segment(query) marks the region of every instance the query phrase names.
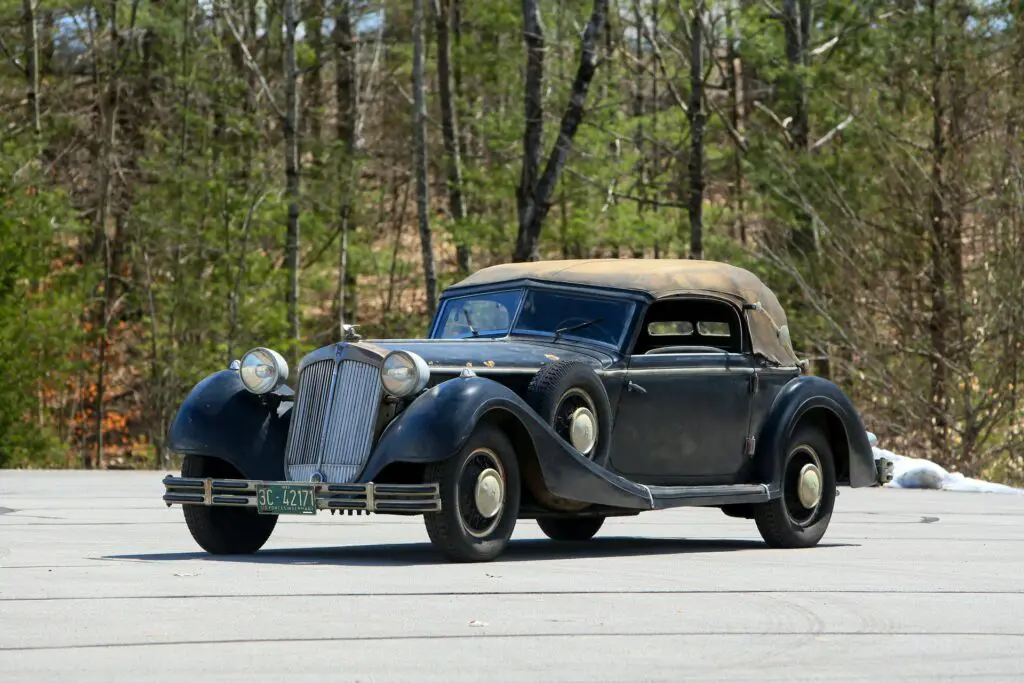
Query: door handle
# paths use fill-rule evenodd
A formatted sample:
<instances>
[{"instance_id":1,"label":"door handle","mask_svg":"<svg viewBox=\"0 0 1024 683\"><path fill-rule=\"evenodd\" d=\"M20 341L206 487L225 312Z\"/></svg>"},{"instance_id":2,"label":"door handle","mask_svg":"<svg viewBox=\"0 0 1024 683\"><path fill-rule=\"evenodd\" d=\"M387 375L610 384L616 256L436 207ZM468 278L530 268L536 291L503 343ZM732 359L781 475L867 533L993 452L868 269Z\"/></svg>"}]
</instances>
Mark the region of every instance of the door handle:
<instances>
[{"instance_id":1,"label":"door handle","mask_svg":"<svg viewBox=\"0 0 1024 683\"><path fill-rule=\"evenodd\" d=\"M647 390L641 386L632 381L628 381L627 388L628 391L633 391L638 392L642 394L646 394Z\"/></svg>"}]
</instances>

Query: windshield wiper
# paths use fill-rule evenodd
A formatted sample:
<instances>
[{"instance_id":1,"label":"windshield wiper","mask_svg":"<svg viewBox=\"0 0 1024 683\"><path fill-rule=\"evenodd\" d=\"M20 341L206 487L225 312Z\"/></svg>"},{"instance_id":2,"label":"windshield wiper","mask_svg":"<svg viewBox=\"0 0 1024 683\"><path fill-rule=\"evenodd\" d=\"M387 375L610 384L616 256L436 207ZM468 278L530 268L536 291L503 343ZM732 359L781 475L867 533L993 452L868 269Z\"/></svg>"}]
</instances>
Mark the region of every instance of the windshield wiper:
<instances>
[{"instance_id":1,"label":"windshield wiper","mask_svg":"<svg viewBox=\"0 0 1024 683\"><path fill-rule=\"evenodd\" d=\"M480 334L473 324L468 311L464 309L462 312L465 319L466 323L474 337L479 337Z\"/></svg>"},{"instance_id":2,"label":"windshield wiper","mask_svg":"<svg viewBox=\"0 0 1024 683\"><path fill-rule=\"evenodd\" d=\"M554 333L554 340L558 339L560 335L582 329L598 323L602 322L603 318L594 318L574 325L556 329Z\"/></svg>"}]
</instances>

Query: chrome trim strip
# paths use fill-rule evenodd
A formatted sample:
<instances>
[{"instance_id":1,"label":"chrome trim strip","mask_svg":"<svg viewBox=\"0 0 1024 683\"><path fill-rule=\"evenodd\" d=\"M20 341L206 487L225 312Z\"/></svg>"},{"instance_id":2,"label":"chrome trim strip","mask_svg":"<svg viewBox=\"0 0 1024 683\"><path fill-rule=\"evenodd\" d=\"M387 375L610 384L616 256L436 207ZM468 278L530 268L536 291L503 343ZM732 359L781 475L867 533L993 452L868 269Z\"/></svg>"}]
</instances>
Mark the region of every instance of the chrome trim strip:
<instances>
[{"instance_id":1,"label":"chrome trim strip","mask_svg":"<svg viewBox=\"0 0 1024 683\"><path fill-rule=\"evenodd\" d=\"M595 373L602 376L619 376L627 374L647 375L724 373L753 374L755 369L747 367L687 367L679 368L675 367L645 368L595 369ZM518 367L510 368L479 366L436 366L430 366L430 372L458 374L468 367L476 374L535 374L545 366L533 367Z\"/></svg>"},{"instance_id":2,"label":"chrome trim strip","mask_svg":"<svg viewBox=\"0 0 1024 683\"><path fill-rule=\"evenodd\" d=\"M747 367L738 367L730 368L718 366L719 367L692 367L674 368L670 367L654 368L633 368L609 370L598 370L597 375L612 376L628 375L633 376L656 375L679 375L702 374L727 374L750 375L754 374L755 369Z\"/></svg>"},{"instance_id":3,"label":"chrome trim strip","mask_svg":"<svg viewBox=\"0 0 1024 683\"><path fill-rule=\"evenodd\" d=\"M459 374L468 366L475 374L534 374L540 370L544 366L532 367L492 367L484 365L479 366L475 365L452 366L446 365L427 365L431 372Z\"/></svg>"},{"instance_id":4,"label":"chrome trim strip","mask_svg":"<svg viewBox=\"0 0 1024 683\"><path fill-rule=\"evenodd\" d=\"M651 509L655 509L654 500L653 496L649 487L649 486L641 484L637 484L644 489L647 494L648 501Z\"/></svg>"},{"instance_id":5,"label":"chrome trim strip","mask_svg":"<svg viewBox=\"0 0 1024 683\"><path fill-rule=\"evenodd\" d=\"M758 372L765 374L800 374L801 370L799 367L793 366L781 366L779 367L773 367L759 368Z\"/></svg>"}]
</instances>

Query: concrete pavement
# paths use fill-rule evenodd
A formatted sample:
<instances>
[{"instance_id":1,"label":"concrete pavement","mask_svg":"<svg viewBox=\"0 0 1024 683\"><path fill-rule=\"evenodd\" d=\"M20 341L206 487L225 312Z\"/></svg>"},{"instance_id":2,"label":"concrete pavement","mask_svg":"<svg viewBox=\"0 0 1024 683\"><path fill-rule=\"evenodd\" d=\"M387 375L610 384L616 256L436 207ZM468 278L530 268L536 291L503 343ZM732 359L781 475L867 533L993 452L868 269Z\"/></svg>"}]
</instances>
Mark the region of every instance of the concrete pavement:
<instances>
[{"instance_id":1,"label":"concrete pavement","mask_svg":"<svg viewBox=\"0 0 1024 683\"><path fill-rule=\"evenodd\" d=\"M489 564L446 564L431 550L420 518L356 517L283 518L266 548L254 557L213 558L200 551L189 536L179 508L167 509L160 500L162 472L34 472L0 471L0 682L323 680L334 681L662 681L723 680L791 681L1024 680L1024 496L888 490L842 490L830 530L819 548L781 552L764 547L752 522L728 518L717 510L684 509L609 520L594 541L576 546L547 541L533 522L520 522L507 554Z\"/></svg>"}]
</instances>

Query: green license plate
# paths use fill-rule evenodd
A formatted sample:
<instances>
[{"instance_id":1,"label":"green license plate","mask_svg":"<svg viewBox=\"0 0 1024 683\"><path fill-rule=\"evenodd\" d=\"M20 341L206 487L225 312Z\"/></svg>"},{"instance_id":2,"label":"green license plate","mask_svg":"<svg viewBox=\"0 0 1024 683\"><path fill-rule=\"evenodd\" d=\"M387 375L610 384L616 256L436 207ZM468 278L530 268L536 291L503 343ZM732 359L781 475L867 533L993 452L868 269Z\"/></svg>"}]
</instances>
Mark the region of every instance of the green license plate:
<instances>
[{"instance_id":1,"label":"green license plate","mask_svg":"<svg viewBox=\"0 0 1024 683\"><path fill-rule=\"evenodd\" d=\"M316 514L315 490L311 485L295 484L262 484L257 486L257 506L259 514Z\"/></svg>"}]
</instances>

